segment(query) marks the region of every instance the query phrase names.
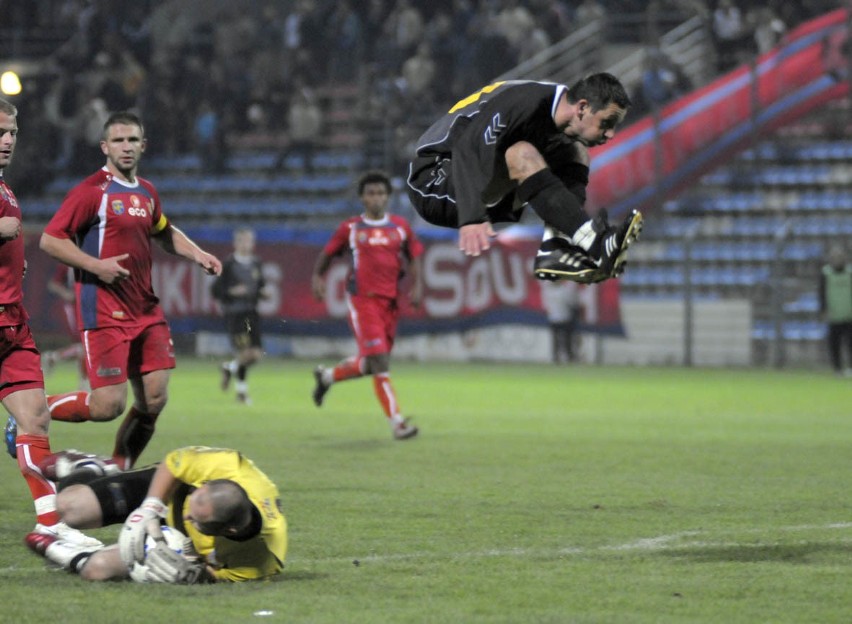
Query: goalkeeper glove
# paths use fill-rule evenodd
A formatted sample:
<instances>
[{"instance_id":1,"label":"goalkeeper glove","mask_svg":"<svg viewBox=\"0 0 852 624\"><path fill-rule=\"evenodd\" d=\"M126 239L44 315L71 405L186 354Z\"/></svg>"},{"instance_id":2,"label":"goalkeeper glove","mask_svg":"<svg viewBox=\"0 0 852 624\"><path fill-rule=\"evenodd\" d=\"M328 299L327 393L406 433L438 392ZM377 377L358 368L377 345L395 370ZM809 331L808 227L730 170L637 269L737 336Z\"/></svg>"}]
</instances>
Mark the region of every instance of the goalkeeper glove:
<instances>
[{"instance_id":1,"label":"goalkeeper glove","mask_svg":"<svg viewBox=\"0 0 852 624\"><path fill-rule=\"evenodd\" d=\"M157 540L163 540L160 524L161 519L165 518L168 508L158 497L148 497L143 501L142 505L130 514L126 520L119 536L119 550L122 561L130 568L135 561L141 563L145 558L145 542L148 535Z\"/></svg>"},{"instance_id":2,"label":"goalkeeper glove","mask_svg":"<svg viewBox=\"0 0 852 624\"><path fill-rule=\"evenodd\" d=\"M144 562L147 568L146 579L150 582L192 584L205 581L205 563L196 559L190 559L168 547L165 541L160 541L154 549L149 551Z\"/></svg>"}]
</instances>

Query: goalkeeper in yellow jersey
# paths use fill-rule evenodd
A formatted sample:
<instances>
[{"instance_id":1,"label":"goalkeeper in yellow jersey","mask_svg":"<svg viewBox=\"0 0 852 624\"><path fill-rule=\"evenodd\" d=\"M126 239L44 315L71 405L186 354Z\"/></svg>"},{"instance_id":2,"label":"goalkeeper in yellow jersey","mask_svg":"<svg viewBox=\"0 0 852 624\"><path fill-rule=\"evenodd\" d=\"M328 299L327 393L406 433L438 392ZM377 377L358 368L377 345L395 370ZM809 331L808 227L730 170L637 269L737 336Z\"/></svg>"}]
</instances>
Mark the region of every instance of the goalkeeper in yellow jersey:
<instances>
[{"instance_id":1,"label":"goalkeeper in yellow jersey","mask_svg":"<svg viewBox=\"0 0 852 624\"><path fill-rule=\"evenodd\" d=\"M160 464L123 473L99 458L68 451L50 456L40 467L49 476L56 476L58 466L73 467L68 476L60 480L57 507L63 521L74 527L93 528L124 522L117 545L97 548L85 548L46 535L31 533L24 540L31 549L88 580L108 580L131 578L138 581L184 583L250 580L268 578L281 572L287 548L287 528L277 487L254 463L235 450L195 446L171 451Z\"/></svg>"}]
</instances>

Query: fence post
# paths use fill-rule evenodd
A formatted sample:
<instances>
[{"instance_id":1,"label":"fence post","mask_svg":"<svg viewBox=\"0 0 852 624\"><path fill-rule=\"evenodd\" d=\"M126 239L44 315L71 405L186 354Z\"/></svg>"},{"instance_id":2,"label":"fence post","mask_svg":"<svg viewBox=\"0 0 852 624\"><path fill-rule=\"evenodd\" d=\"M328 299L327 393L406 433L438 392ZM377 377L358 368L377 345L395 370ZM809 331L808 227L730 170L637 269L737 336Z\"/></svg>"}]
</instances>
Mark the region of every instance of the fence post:
<instances>
[{"instance_id":1,"label":"fence post","mask_svg":"<svg viewBox=\"0 0 852 624\"><path fill-rule=\"evenodd\" d=\"M786 364L786 344L783 330L784 310L784 277L783 254L784 248L791 231L791 225L789 220L785 220L774 234L772 268L770 277L771 299L771 310L774 331L773 346L774 364L776 368L783 368Z\"/></svg>"},{"instance_id":2,"label":"fence post","mask_svg":"<svg viewBox=\"0 0 852 624\"><path fill-rule=\"evenodd\" d=\"M684 240L684 261L683 265L684 283L684 313L683 326L684 336L683 340L684 366L690 367L694 365L694 307L693 300L694 296L693 281L693 243L697 237L700 226L697 222L686 233Z\"/></svg>"}]
</instances>

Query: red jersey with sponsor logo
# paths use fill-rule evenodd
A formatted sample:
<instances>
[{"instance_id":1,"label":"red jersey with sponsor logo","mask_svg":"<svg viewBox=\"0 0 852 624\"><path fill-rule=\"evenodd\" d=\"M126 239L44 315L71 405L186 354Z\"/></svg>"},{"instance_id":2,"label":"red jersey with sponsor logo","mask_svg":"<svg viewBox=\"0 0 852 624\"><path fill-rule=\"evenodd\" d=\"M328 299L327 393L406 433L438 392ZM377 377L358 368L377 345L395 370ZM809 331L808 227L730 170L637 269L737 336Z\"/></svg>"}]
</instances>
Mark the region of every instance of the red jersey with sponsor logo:
<instances>
[{"instance_id":1,"label":"red jersey with sponsor logo","mask_svg":"<svg viewBox=\"0 0 852 624\"><path fill-rule=\"evenodd\" d=\"M22 288L24 265L24 238L23 233L13 240L0 240L0 305L2 309L0 313L0 326L15 326L26 322L28 316L22 304L23 298ZM22 220L22 213L18 203L12 191L0 175L0 217L13 217Z\"/></svg>"},{"instance_id":2,"label":"red jersey with sponsor logo","mask_svg":"<svg viewBox=\"0 0 852 624\"><path fill-rule=\"evenodd\" d=\"M417 238L407 220L395 215L387 215L379 220L370 220L364 215L349 218L340 224L325 247L323 252L330 256L338 255L348 248L351 253L351 267L347 283L347 289L350 294L365 296L381 296L395 299L398 294L398 284L404 273L403 256L407 261L423 254L423 245Z\"/></svg>"},{"instance_id":3,"label":"red jersey with sponsor logo","mask_svg":"<svg viewBox=\"0 0 852 624\"><path fill-rule=\"evenodd\" d=\"M130 272L129 278L112 285L103 283L93 274L79 269L75 270L78 326L81 330L112 326L141 326L164 320L164 315L152 288L151 277L152 258L151 236L161 232L168 226L155 187L148 181L137 176L135 185L116 178L104 167L72 189L46 227L44 233L57 238L72 239L85 252L100 259L129 254L120 264Z\"/></svg>"}]
</instances>

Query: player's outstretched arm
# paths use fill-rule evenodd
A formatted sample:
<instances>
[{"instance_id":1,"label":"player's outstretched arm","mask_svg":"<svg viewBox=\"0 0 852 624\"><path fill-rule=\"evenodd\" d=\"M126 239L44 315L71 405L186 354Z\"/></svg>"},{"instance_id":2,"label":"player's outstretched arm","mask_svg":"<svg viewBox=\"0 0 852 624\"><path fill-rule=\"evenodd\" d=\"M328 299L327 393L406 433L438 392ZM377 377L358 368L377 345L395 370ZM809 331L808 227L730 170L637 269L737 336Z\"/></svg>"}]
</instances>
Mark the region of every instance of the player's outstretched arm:
<instances>
[{"instance_id":1,"label":"player's outstretched arm","mask_svg":"<svg viewBox=\"0 0 852 624\"><path fill-rule=\"evenodd\" d=\"M222 265L220 260L200 247L178 228L171 224L152 238L168 253L179 256L194 262L211 275L220 275L222 270Z\"/></svg>"}]
</instances>

